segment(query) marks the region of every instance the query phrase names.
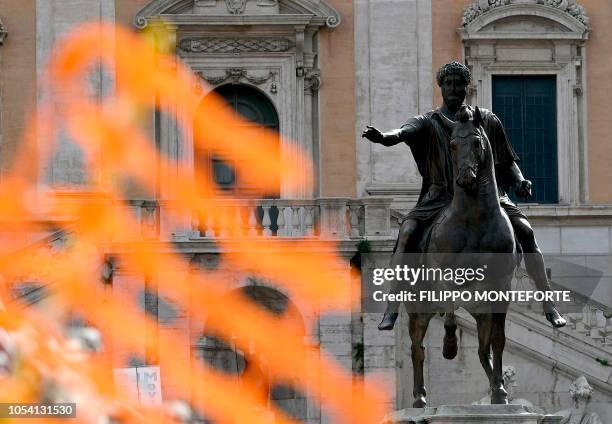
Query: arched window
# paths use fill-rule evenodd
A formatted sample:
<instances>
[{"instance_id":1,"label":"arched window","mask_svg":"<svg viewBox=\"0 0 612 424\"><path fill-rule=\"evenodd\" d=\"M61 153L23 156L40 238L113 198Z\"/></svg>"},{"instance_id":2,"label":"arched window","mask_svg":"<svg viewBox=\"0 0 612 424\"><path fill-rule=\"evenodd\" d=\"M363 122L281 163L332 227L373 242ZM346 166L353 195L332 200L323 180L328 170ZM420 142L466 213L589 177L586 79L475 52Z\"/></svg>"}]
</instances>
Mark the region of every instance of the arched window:
<instances>
[{"instance_id":1,"label":"arched window","mask_svg":"<svg viewBox=\"0 0 612 424\"><path fill-rule=\"evenodd\" d=\"M195 169L202 175L208 177L203 181L198 181L200 185L206 184L206 180L214 182L219 190L235 197L244 197L273 198L279 196L280 186L270 192L262 193L253 183L240 178L235 171L237 166L248 165L249 157L231 157L223 154L223 148L215 148L214 154L197 148L195 154ZM243 84L228 84L216 88L213 92L225 100L225 107L228 107L245 118L247 126L253 129L252 143L263 142L268 133L260 130L262 126L273 131L278 135L279 123L278 116L274 106L268 98L259 90ZM205 109L203 117L215 112L206 110L211 107L205 96L200 106ZM276 135L275 139L276 145L280 144ZM205 146L206 140L200 140ZM194 137L199 137L196 130ZM225 129L231 132L232 128Z\"/></svg>"},{"instance_id":2,"label":"arched window","mask_svg":"<svg viewBox=\"0 0 612 424\"><path fill-rule=\"evenodd\" d=\"M306 400L304 394L298 391L294 382L286 381L282 384L274 381L265 365L266 358L255 350L255 344L247 340L240 342L237 337L223 339L216 337L214 331L208 331L205 326L202 336L197 342L197 357L220 372L236 376L237 380L240 384L247 383L256 389L255 394L263 404L270 403L274 404L290 416L300 422L307 421ZM286 331L293 331L291 335L303 339L306 333L303 316L298 308L289 297L273 288L261 285L253 285L235 289L232 294L238 293L247 298L260 307L276 317L279 327ZM253 350L246 352L238 350L237 346L244 345L253 346ZM253 361L248 358L259 358L265 361Z\"/></svg>"}]
</instances>

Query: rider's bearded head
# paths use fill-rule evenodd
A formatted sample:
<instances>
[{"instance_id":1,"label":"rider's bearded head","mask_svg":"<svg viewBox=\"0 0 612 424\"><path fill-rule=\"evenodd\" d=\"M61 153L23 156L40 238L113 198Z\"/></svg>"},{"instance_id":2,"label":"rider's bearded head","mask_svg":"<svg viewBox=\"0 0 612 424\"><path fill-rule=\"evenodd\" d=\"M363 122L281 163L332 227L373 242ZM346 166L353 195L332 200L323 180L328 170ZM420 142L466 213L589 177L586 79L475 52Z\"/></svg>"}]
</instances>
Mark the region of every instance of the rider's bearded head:
<instances>
[{"instance_id":1,"label":"rider's bearded head","mask_svg":"<svg viewBox=\"0 0 612 424\"><path fill-rule=\"evenodd\" d=\"M454 62L448 63L442 66L437 73L437 82L441 89L442 96L445 104L451 111L458 111L465 99L467 92L467 87L471 81L471 74L469 69L464 65L455 61Z\"/></svg>"}]
</instances>

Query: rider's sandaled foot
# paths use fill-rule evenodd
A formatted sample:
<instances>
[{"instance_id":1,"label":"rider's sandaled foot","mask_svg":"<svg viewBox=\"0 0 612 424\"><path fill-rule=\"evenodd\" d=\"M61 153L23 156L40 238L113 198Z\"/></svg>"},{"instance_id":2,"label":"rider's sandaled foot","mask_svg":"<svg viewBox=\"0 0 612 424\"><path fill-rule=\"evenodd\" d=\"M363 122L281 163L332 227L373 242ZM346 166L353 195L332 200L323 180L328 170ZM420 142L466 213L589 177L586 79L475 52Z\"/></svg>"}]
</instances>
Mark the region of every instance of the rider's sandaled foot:
<instances>
[{"instance_id":1,"label":"rider's sandaled foot","mask_svg":"<svg viewBox=\"0 0 612 424\"><path fill-rule=\"evenodd\" d=\"M420 395L415 396L415 399L413 403L413 408L425 408L427 404L427 403L426 399L424 395L418 394Z\"/></svg>"},{"instance_id":2,"label":"rider's sandaled foot","mask_svg":"<svg viewBox=\"0 0 612 424\"><path fill-rule=\"evenodd\" d=\"M378 326L379 331L380 330L392 330L396 321L398 317L398 313L391 313L385 312L383 317L381 321Z\"/></svg>"},{"instance_id":3,"label":"rider's sandaled foot","mask_svg":"<svg viewBox=\"0 0 612 424\"><path fill-rule=\"evenodd\" d=\"M554 328L560 328L565 326L566 325L566 321L564 317L557 311L555 307L553 307L546 312L545 311L545 316L546 318L551 324Z\"/></svg>"}]
</instances>

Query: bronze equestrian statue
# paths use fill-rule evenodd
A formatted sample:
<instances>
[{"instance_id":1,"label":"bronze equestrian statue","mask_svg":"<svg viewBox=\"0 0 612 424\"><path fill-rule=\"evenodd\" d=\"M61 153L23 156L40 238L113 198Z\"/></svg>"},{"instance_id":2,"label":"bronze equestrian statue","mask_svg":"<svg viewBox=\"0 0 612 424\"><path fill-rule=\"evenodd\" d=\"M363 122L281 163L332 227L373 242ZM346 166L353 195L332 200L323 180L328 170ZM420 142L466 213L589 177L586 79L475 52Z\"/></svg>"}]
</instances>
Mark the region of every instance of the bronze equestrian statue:
<instances>
[{"instance_id":1,"label":"bronze equestrian statue","mask_svg":"<svg viewBox=\"0 0 612 424\"><path fill-rule=\"evenodd\" d=\"M501 207L495 174L493 151L483 127L484 122L480 110L464 106L459 111L451 136L450 151L454 190L452 201L435 218L423 250L427 253L435 253L424 260L428 266L443 269L450 267L475 268L478 264L487 267L486 278L465 283L460 287L453 281L440 281L432 282L436 290L443 291L469 290L473 293L487 291L505 292L511 289L511 283L518 257L516 244L510 220ZM505 320L509 302L477 302L473 299L448 305L443 302L419 302L417 313L411 304L406 306L409 312L409 330L412 346L414 407L426 407L426 394L423 375L424 351L423 342L430 319L438 312L445 312L454 318L454 308L461 306L473 315L476 321L479 345L478 355L489 381L492 404L507 404L507 393L503 384L502 358L505 342ZM445 357L456 356L456 351L450 355L447 350L443 352ZM493 361L489 354L493 351Z\"/></svg>"},{"instance_id":2,"label":"bronze equestrian statue","mask_svg":"<svg viewBox=\"0 0 612 424\"><path fill-rule=\"evenodd\" d=\"M384 133L371 126L364 130L362 136L375 143L390 147L404 142L409 146L423 180L420 196L414 209L406 216L401 225L390 267L394 268L402 263L404 253L418 252L422 236L439 214L452 200L454 187L450 148L450 139L455 123L455 115L463 106L471 76L469 69L461 63L453 62L441 67L437 74L437 82L440 87L443 100L442 106L430 112L412 118L400 128ZM519 160L508 141L504 128L496 115L481 108L482 125L491 145L500 204L508 216L515 234L525 255L525 264L527 272L534 281L539 291L550 291L544 260L527 217L508 197L507 191L515 188L517 196L525 198L531 195L531 182L524 178L517 164ZM456 344L454 315L450 314L446 320L445 355L453 357L457 350ZM380 330L391 330L398 316L398 302L388 302L386 311L379 326ZM563 327L567 321L558 313L553 302L544 302L543 307L546 319L556 328ZM394 293L400 290L400 284L392 282L390 292Z\"/></svg>"}]
</instances>

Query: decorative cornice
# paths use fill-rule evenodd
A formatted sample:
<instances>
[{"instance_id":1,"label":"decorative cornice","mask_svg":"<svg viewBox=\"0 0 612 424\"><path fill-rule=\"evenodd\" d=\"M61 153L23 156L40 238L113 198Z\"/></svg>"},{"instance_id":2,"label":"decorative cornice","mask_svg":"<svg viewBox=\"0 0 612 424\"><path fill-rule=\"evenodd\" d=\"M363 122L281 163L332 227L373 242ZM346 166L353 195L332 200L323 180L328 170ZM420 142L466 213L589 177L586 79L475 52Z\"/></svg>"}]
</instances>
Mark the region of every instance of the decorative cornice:
<instances>
[{"instance_id":1,"label":"decorative cornice","mask_svg":"<svg viewBox=\"0 0 612 424\"><path fill-rule=\"evenodd\" d=\"M206 37L202 38L193 38L180 40L179 47L182 51L197 53L224 53L237 54L247 52L285 52L295 47L295 43L291 40L286 38L227 38Z\"/></svg>"},{"instance_id":2,"label":"decorative cornice","mask_svg":"<svg viewBox=\"0 0 612 424\"><path fill-rule=\"evenodd\" d=\"M318 27L326 26L326 18L315 16L311 14L289 14L267 15L251 15L247 14L237 15L209 15L169 14L163 14L158 17L166 24L170 24L178 27L182 26L213 27L240 26L264 26L268 27L273 26L290 27L301 26L305 27L309 26Z\"/></svg>"},{"instance_id":3,"label":"decorative cornice","mask_svg":"<svg viewBox=\"0 0 612 424\"><path fill-rule=\"evenodd\" d=\"M465 8L463 15L462 26L466 26L476 19L481 15L486 13L493 9L511 5L530 4L539 5L554 8L563 11L572 17L586 27L589 27L589 19L585 8L573 0L476 0Z\"/></svg>"},{"instance_id":4,"label":"decorative cornice","mask_svg":"<svg viewBox=\"0 0 612 424\"><path fill-rule=\"evenodd\" d=\"M186 12L193 6L194 0L153 0L140 10L135 16L134 25L141 30L149 26L149 21L154 18L160 18L191 16L202 24L215 24L220 19L222 23L226 17L241 18L256 18L256 22L269 23L276 23L270 18L276 18L281 21L296 15L310 18L309 22L314 25L325 25L330 28L335 28L341 23L341 17L338 11L323 0L278 0L278 4L290 12L289 14L267 15L248 15L244 13L247 0L225 0L229 16L190 15ZM276 5L275 0L268 0L261 5L268 6ZM234 24L251 24L247 20L230 22ZM214 18L208 22L207 17ZM292 25L291 21L285 24Z\"/></svg>"}]
</instances>

